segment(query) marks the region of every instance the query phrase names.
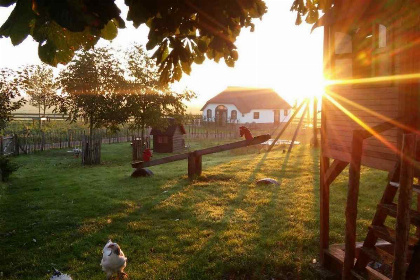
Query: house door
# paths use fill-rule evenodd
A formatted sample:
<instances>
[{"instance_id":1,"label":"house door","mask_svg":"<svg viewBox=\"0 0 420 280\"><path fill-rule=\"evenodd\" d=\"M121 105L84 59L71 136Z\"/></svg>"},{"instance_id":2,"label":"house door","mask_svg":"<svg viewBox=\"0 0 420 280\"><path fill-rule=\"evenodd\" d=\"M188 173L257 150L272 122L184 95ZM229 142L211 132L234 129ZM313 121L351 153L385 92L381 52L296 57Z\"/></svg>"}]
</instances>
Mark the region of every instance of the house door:
<instances>
[{"instance_id":1,"label":"house door","mask_svg":"<svg viewBox=\"0 0 420 280\"><path fill-rule=\"evenodd\" d=\"M280 123L280 110L274 110L274 123L276 124Z\"/></svg>"},{"instance_id":2,"label":"house door","mask_svg":"<svg viewBox=\"0 0 420 280\"><path fill-rule=\"evenodd\" d=\"M215 114L216 114L215 116L216 120L215 120L218 125L225 125L227 122L227 107L224 106L224 105L220 105L216 107Z\"/></svg>"}]
</instances>

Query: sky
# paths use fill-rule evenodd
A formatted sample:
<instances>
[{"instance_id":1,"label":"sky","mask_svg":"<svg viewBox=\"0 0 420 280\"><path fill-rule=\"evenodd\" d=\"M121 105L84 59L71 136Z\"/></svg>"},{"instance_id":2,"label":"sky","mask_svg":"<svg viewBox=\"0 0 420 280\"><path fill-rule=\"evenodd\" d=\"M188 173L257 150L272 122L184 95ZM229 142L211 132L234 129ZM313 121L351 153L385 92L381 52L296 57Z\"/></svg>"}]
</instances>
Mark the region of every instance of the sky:
<instances>
[{"instance_id":1,"label":"sky","mask_svg":"<svg viewBox=\"0 0 420 280\"><path fill-rule=\"evenodd\" d=\"M199 97L188 104L189 111L196 112L204 105L207 100L219 93L229 86L252 87L267 87L275 89L283 98L293 105L296 99L300 99L307 96L320 95L323 89L322 60L322 45L323 35L322 28L318 28L311 34L311 26L305 23L298 26L294 25L296 14L289 11L293 0L265 0L268 7L268 11L261 20L255 20L255 31L251 32L247 29L243 29L235 44L238 48L239 58L234 68L228 67L222 59L219 63L206 60L202 65L193 65L191 76L184 74L180 82L173 85L174 89L180 90L186 87L196 92ZM20 65L41 63L37 53L37 43L29 36L25 41L18 46L13 46L8 38L0 39L0 68L7 67L17 69ZM145 25L136 30L128 21L127 28L119 31L119 35L111 42L102 39L98 45L105 45L110 44L116 47L124 47L133 42L146 43L148 31ZM11 8L0 8L0 23L3 23L11 12ZM122 12L122 18L126 17L127 9L122 0L116 0Z\"/></svg>"}]
</instances>

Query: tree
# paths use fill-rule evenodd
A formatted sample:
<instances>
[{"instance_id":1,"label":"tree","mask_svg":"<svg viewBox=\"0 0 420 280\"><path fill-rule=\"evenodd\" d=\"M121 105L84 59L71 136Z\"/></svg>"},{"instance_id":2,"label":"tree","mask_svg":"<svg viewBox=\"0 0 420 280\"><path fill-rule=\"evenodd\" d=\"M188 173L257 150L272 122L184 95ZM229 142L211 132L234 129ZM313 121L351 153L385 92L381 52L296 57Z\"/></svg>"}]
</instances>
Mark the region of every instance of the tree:
<instances>
[{"instance_id":1,"label":"tree","mask_svg":"<svg viewBox=\"0 0 420 280\"><path fill-rule=\"evenodd\" d=\"M20 97L18 86L19 82L17 73L7 68L2 68L4 69L0 69L0 130L4 129L7 123L10 119L10 114L14 111L20 108L26 101L22 98L15 100Z\"/></svg>"},{"instance_id":2,"label":"tree","mask_svg":"<svg viewBox=\"0 0 420 280\"><path fill-rule=\"evenodd\" d=\"M181 78L183 72L189 75L192 63L202 63L206 57L217 62L223 58L228 66L233 66L238 57L238 53L234 44L241 30L248 27L254 30L253 19L262 17L266 11L266 6L263 0L189 0L183 1L161 0L124 0L129 9L127 20L132 22L136 28L143 24L147 25L150 29L146 46L148 50L155 50L153 57L159 67L160 77L160 82L165 83L172 82ZM32 0L0 0L0 6L6 7L16 3L11 15L0 28L0 36L9 37L14 45L18 45L30 35L39 43L39 56L42 61L51 65L69 62L77 50L90 48L96 44L100 38L111 40L117 36L118 28L125 28L125 22L120 16L120 12L114 0L82 0L78 1Z\"/></svg>"},{"instance_id":3,"label":"tree","mask_svg":"<svg viewBox=\"0 0 420 280\"><path fill-rule=\"evenodd\" d=\"M41 117L41 111L45 116L46 110L54 106L56 98L55 97L57 93L57 86L55 82L52 68L45 65L31 65L25 67L21 72L21 86L24 91L31 97L30 104L38 108L39 113L39 117Z\"/></svg>"},{"instance_id":4,"label":"tree","mask_svg":"<svg viewBox=\"0 0 420 280\"><path fill-rule=\"evenodd\" d=\"M123 72L118 61L108 48L97 48L93 50L79 52L76 56L73 62L68 65L59 75L59 83L63 91L63 95L59 99L59 110L64 113L70 113L70 121L76 121L81 118L89 125L89 133L91 139L94 131L92 130L105 126L114 126L125 121L126 118L124 112L117 112L124 107L124 95L119 94L120 86L124 85L124 81Z\"/></svg>"},{"instance_id":5,"label":"tree","mask_svg":"<svg viewBox=\"0 0 420 280\"><path fill-rule=\"evenodd\" d=\"M141 138L144 139L145 128L150 126L163 128L168 125L167 117L173 117L180 121L186 111L186 107L182 101L188 101L195 97L195 93L191 91L186 90L182 93L176 93L170 90L167 84L163 84L159 83L159 77L158 68L154 60L148 57L141 45L133 45L126 53L127 66L129 77L128 82L127 111L129 116L134 119L130 127L141 130Z\"/></svg>"}]
</instances>

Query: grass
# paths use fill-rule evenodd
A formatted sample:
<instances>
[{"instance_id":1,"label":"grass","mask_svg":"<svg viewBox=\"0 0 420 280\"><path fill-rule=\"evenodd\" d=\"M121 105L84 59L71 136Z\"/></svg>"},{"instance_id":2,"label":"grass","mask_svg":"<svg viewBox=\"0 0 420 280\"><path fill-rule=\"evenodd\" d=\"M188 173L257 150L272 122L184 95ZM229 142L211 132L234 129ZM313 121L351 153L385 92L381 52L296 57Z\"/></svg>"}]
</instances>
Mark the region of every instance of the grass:
<instances>
[{"instance_id":1,"label":"grass","mask_svg":"<svg viewBox=\"0 0 420 280\"><path fill-rule=\"evenodd\" d=\"M317 279L309 266L313 259L318 259L319 235L319 185L318 152L305 145L297 146L289 156L276 149L267 156L243 149L203 157L203 175L190 183L187 177L186 160L150 168L156 176L148 178L130 178L130 145L124 144L103 145L103 165L83 168L79 161L63 150L53 150L16 158L21 167L8 184L0 184L0 242L1 246L0 269L6 279L47 279L52 266L72 275L74 279L105 279L100 267L101 251L108 238L119 243L128 258L126 271L131 279ZM386 173L364 168L362 176L358 225L359 239L363 239L385 185ZM347 180L347 170L331 187L331 237L333 243L342 243L344 239L344 210ZM254 180L270 176L280 181L280 186L256 186ZM209 142L192 142L192 148L213 145Z\"/></svg>"}]
</instances>

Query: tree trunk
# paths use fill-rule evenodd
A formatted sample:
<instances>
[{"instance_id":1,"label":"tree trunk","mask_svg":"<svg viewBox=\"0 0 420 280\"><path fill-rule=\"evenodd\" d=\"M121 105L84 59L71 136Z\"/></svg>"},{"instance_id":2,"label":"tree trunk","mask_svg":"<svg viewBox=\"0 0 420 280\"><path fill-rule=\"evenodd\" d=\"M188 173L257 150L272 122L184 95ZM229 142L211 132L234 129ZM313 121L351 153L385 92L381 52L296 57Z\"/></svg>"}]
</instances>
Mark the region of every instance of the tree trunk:
<instances>
[{"instance_id":1,"label":"tree trunk","mask_svg":"<svg viewBox=\"0 0 420 280\"><path fill-rule=\"evenodd\" d=\"M142 124L141 133L141 155L142 155L145 149L144 150L145 143L144 138L145 130L145 126L146 125Z\"/></svg>"},{"instance_id":2,"label":"tree trunk","mask_svg":"<svg viewBox=\"0 0 420 280\"><path fill-rule=\"evenodd\" d=\"M40 103L38 103L38 107L39 111L38 109L39 113L39 128L41 131L42 126L41 113L41 107Z\"/></svg>"}]
</instances>

